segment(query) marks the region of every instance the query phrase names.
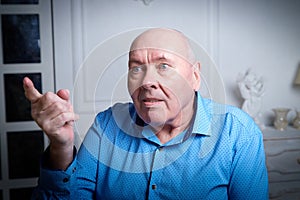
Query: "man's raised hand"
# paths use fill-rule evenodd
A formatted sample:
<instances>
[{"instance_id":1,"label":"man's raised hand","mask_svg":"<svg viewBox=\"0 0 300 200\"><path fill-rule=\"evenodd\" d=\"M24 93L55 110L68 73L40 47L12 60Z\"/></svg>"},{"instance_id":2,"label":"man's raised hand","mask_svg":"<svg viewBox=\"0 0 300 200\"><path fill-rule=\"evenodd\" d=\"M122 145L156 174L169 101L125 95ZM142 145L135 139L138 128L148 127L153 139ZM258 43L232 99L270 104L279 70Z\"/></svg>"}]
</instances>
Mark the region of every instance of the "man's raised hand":
<instances>
[{"instance_id":1,"label":"man's raised hand","mask_svg":"<svg viewBox=\"0 0 300 200\"><path fill-rule=\"evenodd\" d=\"M67 157L73 156L74 135L73 126L73 122L78 119L78 115L74 113L72 104L70 102L70 95L68 90L60 90L56 93L48 92L44 94L40 94L30 79L26 77L23 81L23 86L25 91L25 95L27 99L31 102L31 113L33 118L36 122L47 135L50 140L50 152L52 149L53 155L56 154L65 155ZM55 168L64 168L68 165L70 160L64 157L60 158L58 156L56 162L58 162ZM63 162L67 161L67 163L60 163L63 165L59 165L59 162ZM64 161L62 160L67 159Z\"/></svg>"}]
</instances>

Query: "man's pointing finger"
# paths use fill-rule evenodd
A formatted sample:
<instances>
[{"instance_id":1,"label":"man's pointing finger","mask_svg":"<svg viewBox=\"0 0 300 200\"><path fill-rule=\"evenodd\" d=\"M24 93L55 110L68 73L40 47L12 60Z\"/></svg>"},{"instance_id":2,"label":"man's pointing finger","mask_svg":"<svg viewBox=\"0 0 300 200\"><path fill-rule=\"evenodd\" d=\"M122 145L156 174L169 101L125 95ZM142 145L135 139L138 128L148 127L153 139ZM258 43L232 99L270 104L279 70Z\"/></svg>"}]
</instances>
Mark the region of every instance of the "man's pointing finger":
<instances>
[{"instance_id":1,"label":"man's pointing finger","mask_svg":"<svg viewBox=\"0 0 300 200\"><path fill-rule=\"evenodd\" d=\"M42 94L39 93L39 92L34 86L33 82L27 77L26 76L23 80L23 87L25 91L25 95L28 100L32 102L30 103L35 103L41 96L42 98Z\"/></svg>"}]
</instances>

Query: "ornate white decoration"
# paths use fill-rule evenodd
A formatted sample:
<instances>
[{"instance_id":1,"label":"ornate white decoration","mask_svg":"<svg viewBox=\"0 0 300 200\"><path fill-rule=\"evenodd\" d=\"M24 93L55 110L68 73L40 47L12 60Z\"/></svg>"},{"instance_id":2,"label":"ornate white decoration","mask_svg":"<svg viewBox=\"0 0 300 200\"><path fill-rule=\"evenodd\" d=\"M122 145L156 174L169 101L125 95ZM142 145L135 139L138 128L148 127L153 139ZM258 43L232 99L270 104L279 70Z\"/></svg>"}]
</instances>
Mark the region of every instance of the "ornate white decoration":
<instances>
[{"instance_id":1,"label":"ornate white decoration","mask_svg":"<svg viewBox=\"0 0 300 200\"><path fill-rule=\"evenodd\" d=\"M145 4L144 5L148 6L153 0L134 0L137 1L141 1Z\"/></svg>"},{"instance_id":2,"label":"ornate white decoration","mask_svg":"<svg viewBox=\"0 0 300 200\"><path fill-rule=\"evenodd\" d=\"M265 91L264 82L262 78L263 77L257 77L257 75L250 70L252 69L248 69L245 74L240 73L237 78L237 81L238 85L241 95L244 100L242 107L242 109L250 115L260 127L262 129L264 129L264 126L259 120L262 103L262 96L264 95Z\"/></svg>"}]
</instances>

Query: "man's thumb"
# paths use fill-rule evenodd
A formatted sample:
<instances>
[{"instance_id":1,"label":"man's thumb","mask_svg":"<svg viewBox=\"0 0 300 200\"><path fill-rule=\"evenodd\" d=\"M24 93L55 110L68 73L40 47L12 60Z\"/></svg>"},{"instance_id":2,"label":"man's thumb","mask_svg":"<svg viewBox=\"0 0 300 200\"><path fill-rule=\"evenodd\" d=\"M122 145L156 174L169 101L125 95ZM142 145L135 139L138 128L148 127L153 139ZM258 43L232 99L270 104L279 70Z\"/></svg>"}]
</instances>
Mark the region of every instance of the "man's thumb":
<instances>
[{"instance_id":1,"label":"man's thumb","mask_svg":"<svg viewBox=\"0 0 300 200\"><path fill-rule=\"evenodd\" d=\"M69 101L70 95L70 94L69 90L65 89L62 89L58 91L57 94L59 97L65 100Z\"/></svg>"},{"instance_id":2,"label":"man's thumb","mask_svg":"<svg viewBox=\"0 0 300 200\"><path fill-rule=\"evenodd\" d=\"M23 80L23 87L25 91L25 95L27 99L33 103L37 101L38 101L38 99L43 95L39 93L39 92L34 86L33 82L27 77L26 76Z\"/></svg>"}]
</instances>

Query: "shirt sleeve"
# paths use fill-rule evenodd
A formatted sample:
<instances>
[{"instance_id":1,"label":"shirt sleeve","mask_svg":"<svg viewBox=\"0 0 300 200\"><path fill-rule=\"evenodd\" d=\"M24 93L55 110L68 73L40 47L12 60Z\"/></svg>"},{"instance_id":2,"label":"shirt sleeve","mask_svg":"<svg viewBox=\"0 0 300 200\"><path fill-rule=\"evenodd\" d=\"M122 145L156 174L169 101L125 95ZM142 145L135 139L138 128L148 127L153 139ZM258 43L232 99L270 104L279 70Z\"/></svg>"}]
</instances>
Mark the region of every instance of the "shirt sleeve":
<instances>
[{"instance_id":1,"label":"shirt sleeve","mask_svg":"<svg viewBox=\"0 0 300 200\"><path fill-rule=\"evenodd\" d=\"M40 171L40 176L37 187L34 191L32 197L32 199L50 199L54 198L61 199L68 199L70 194L70 187L72 175L74 174L77 168L76 165L77 165L77 161L76 150L74 146L74 159L70 165L65 171L61 170L53 170L49 169L45 166L43 161L48 159L49 155L49 147L44 153L42 159Z\"/></svg>"},{"instance_id":2,"label":"shirt sleeve","mask_svg":"<svg viewBox=\"0 0 300 200\"><path fill-rule=\"evenodd\" d=\"M236 139L235 144L233 150L234 154L231 169L231 178L229 188L229 195L230 199L246 199L259 200L268 199L268 178L266 165L265 160L265 156L262 133L252 120L245 126L241 126L235 130L239 132L239 133Z\"/></svg>"},{"instance_id":3,"label":"shirt sleeve","mask_svg":"<svg viewBox=\"0 0 300 200\"><path fill-rule=\"evenodd\" d=\"M97 153L94 153L99 145L99 140L97 128L97 124L95 122L89 130L77 154L75 147L74 150L74 160L70 165L65 171L61 170L55 170L47 169L42 163L40 171L40 176L37 188L33 191L32 199L94 199L95 194L96 182L96 176L98 164ZM43 159L47 159L49 152L48 148L43 155ZM92 145L92 147L87 146L87 144ZM93 152L90 150L94 150Z\"/></svg>"}]
</instances>

